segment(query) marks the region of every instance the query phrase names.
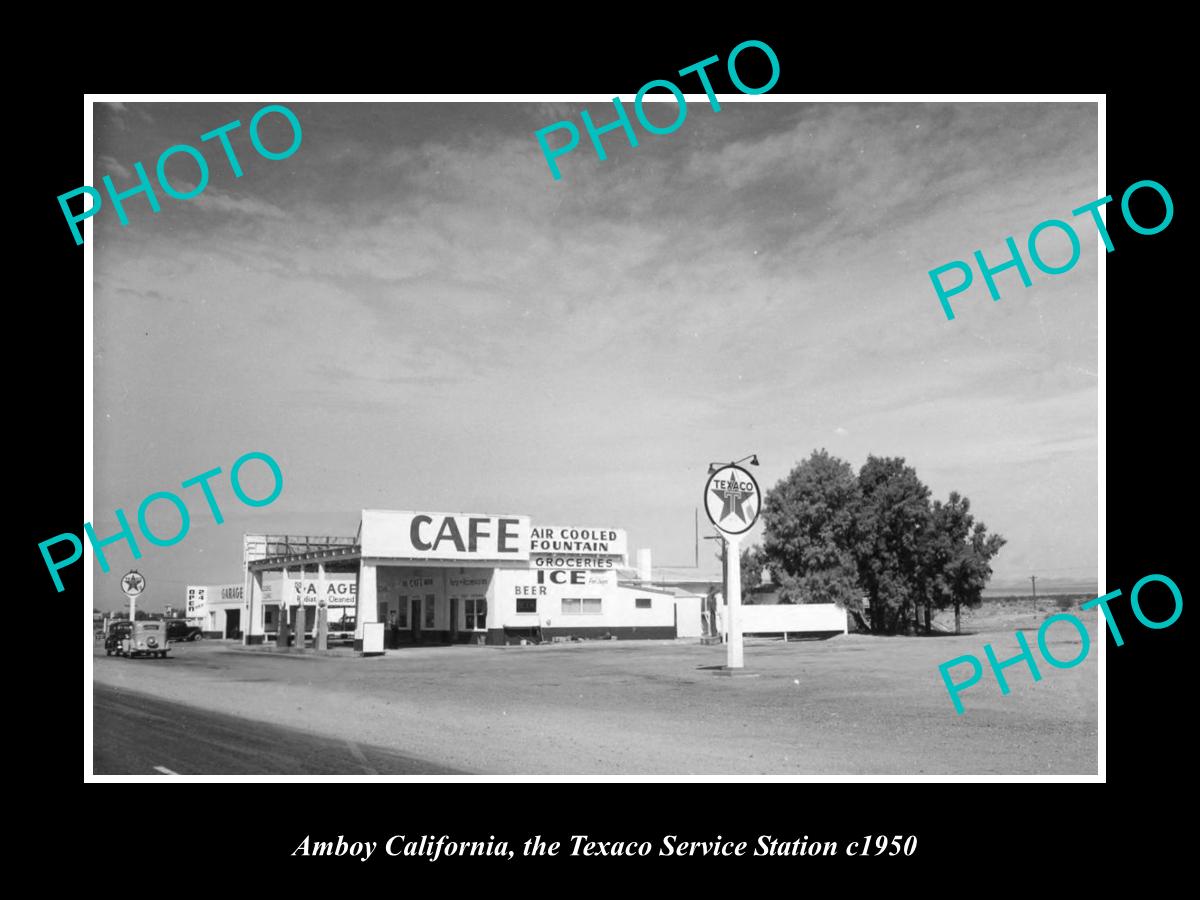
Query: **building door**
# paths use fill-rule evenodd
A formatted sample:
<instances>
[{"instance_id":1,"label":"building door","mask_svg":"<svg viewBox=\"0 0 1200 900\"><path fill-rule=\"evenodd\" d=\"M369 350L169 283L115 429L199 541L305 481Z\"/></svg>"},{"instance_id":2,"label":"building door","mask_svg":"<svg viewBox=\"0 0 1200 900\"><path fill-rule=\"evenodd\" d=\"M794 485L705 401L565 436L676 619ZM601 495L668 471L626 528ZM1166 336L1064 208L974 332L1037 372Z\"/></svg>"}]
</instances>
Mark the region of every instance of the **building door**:
<instances>
[{"instance_id":1,"label":"building door","mask_svg":"<svg viewBox=\"0 0 1200 900\"><path fill-rule=\"evenodd\" d=\"M421 601L419 597L411 598L410 617L414 643L419 643L421 630Z\"/></svg>"},{"instance_id":2,"label":"building door","mask_svg":"<svg viewBox=\"0 0 1200 900\"><path fill-rule=\"evenodd\" d=\"M449 637L451 644L457 640L458 632L458 618L459 600L456 598L450 598L449 603Z\"/></svg>"},{"instance_id":3,"label":"building door","mask_svg":"<svg viewBox=\"0 0 1200 900\"><path fill-rule=\"evenodd\" d=\"M241 638L240 621L240 610L226 610L226 619L225 638Z\"/></svg>"}]
</instances>

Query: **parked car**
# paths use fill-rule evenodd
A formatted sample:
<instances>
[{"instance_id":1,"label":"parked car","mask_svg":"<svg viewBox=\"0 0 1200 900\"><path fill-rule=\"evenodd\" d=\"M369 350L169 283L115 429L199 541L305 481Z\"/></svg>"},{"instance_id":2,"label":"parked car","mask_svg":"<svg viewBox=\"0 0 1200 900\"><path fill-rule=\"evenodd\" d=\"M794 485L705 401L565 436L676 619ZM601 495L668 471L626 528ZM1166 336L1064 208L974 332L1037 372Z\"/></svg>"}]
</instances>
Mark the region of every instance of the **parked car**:
<instances>
[{"instance_id":1,"label":"parked car","mask_svg":"<svg viewBox=\"0 0 1200 900\"><path fill-rule=\"evenodd\" d=\"M127 620L117 620L110 623L105 639L104 649L109 657L114 653L121 654L123 651L122 642L132 629L132 623Z\"/></svg>"},{"instance_id":2,"label":"parked car","mask_svg":"<svg viewBox=\"0 0 1200 900\"><path fill-rule=\"evenodd\" d=\"M128 658L143 656L166 658L168 651L168 643L166 623L160 620L134 622L129 632L122 640L122 654Z\"/></svg>"},{"instance_id":3,"label":"parked car","mask_svg":"<svg viewBox=\"0 0 1200 900\"><path fill-rule=\"evenodd\" d=\"M166 621L167 629L167 640L175 642L202 640L203 634L199 627L191 625L184 619L171 619Z\"/></svg>"}]
</instances>

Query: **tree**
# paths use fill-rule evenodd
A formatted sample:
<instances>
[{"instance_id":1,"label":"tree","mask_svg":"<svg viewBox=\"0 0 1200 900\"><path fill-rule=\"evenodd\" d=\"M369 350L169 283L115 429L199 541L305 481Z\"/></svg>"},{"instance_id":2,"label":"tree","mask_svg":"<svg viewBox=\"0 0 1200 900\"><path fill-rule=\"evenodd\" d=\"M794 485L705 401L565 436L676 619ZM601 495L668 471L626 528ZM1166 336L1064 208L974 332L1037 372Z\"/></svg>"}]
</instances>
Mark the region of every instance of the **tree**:
<instances>
[{"instance_id":1,"label":"tree","mask_svg":"<svg viewBox=\"0 0 1200 900\"><path fill-rule=\"evenodd\" d=\"M766 493L762 510L764 525L763 555L784 602L833 602L845 608L861 620L863 610L852 548L855 504L858 490L855 474L849 463L832 456L822 448L797 465L787 477Z\"/></svg>"},{"instance_id":2,"label":"tree","mask_svg":"<svg viewBox=\"0 0 1200 900\"><path fill-rule=\"evenodd\" d=\"M740 553L740 568L741 584L743 592L748 592L761 584L765 565L764 557L761 548L756 545L751 547L743 548Z\"/></svg>"},{"instance_id":3,"label":"tree","mask_svg":"<svg viewBox=\"0 0 1200 900\"><path fill-rule=\"evenodd\" d=\"M931 513L929 488L921 482L913 468L906 465L904 459L869 456L858 475L858 489L853 518L853 547L859 582L869 595L871 607L870 625L873 633L905 632L916 625L918 604L923 600L922 563L928 542L926 538Z\"/></svg>"},{"instance_id":4,"label":"tree","mask_svg":"<svg viewBox=\"0 0 1200 900\"><path fill-rule=\"evenodd\" d=\"M929 601L940 610L953 606L955 614L955 634L960 633L962 607L976 608L982 603L982 592L992 573L990 562L1007 541L998 534L989 534L986 526L970 515L970 499L951 491L947 503L934 502L931 516L931 550L926 559L926 579L929 586Z\"/></svg>"},{"instance_id":5,"label":"tree","mask_svg":"<svg viewBox=\"0 0 1200 900\"><path fill-rule=\"evenodd\" d=\"M833 602L846 609L864 628L880 635L931 629L932 610L954 607L958 631L962 607L978 606L991 573L990 562L1006 541L970 516L968 499L954 492L946 503L930 501L930 490L902 458L869 457L857 475L848 463L817 450L765 495L762 514L765 526L761 559L779 587L782 602ZM864 592L870 600L869 618L862 603Z\"/></svg>"}]
</instances>

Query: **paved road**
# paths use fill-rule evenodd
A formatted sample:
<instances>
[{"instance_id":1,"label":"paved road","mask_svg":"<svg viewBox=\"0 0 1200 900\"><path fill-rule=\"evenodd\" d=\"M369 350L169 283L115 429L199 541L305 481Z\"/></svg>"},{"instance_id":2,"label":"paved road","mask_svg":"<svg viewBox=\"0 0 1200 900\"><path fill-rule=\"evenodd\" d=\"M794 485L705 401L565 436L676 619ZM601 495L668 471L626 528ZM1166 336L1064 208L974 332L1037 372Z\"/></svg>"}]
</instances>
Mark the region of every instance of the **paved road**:
<instances>
[{"instance_id":1,"label":"paved road","mask_svg":"<svg viewBox=\"0 0 1200 900\"><path fill-rule=\"evenodd\" d=\"M95 774L196 775L248 774L363 775L463 774L456 770L383 749L219 713L215 713L133 692L94 684L94 738L93 761Z\"/></svg>"}]
</instances>

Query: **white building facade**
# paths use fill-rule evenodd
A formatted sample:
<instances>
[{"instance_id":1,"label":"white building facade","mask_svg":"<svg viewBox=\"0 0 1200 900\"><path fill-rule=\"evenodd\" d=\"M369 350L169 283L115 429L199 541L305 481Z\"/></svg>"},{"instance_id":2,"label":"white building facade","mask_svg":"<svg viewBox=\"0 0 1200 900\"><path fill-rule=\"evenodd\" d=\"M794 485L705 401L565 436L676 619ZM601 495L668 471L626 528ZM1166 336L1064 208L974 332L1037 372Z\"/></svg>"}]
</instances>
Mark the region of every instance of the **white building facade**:
<instances>
[{"instance_id":1,"label":"white building facade","mask_svg":"<svg viewBox=\"0 0 1200 900\"><path fill-rule=\"evenodd\" d=\"M499 644L571 638L646 639L699 634L699 602L665 590L620 585L617 572L627 564L627 536L622 529L566 526L533 526L528 516L364 509L356 538L247 535L245 542L245 644L272 641L282 620L311 632L316 611L323 603L331 620L353 610L356 649L374 649L375 637L382 629L384 648L427 643L476 643ZM352 584L343 590L330 591L330 584Z\"/></svg>"},{"instance_id":2,"label":"white building facade","mask_svg":"<svg viewBox=\"0 0 1200 900\"><path fill-rule=\"evenodd\" d=\"M189 624L199 627L205 638L219 638L234 639L241 638L246 604L244 584L225 584L221 585L188 585L186 589L185 616Z\"/></svg>"}]
</instances>

